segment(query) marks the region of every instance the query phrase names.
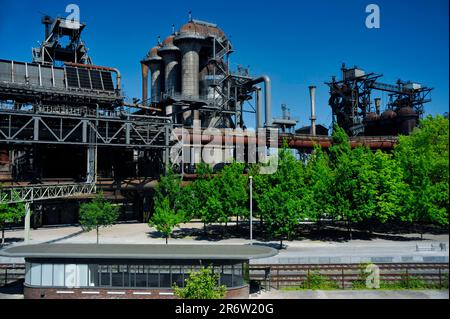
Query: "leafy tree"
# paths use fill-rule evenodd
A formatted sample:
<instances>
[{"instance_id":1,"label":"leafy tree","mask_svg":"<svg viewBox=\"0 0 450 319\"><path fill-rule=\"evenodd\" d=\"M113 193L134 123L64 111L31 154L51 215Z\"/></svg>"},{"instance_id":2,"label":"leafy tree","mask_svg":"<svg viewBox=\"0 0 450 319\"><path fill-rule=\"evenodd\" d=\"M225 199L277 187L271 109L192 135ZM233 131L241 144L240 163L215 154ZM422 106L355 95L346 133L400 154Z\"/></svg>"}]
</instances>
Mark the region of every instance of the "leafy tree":
<instances>
[{"instance_id":1,"label":"leafy tree","mask_svg":"<svg viewBox=\"0 0 450 319\"><path fill-rule=\"evenodd\" d=\"M149 225L154 227L163 234L166 240L166 244L168 244L168 239L173 231L173 228L178 226L184 219L184 216L181 214L174 213L173 209L170 207L169 198L164 198L155 208L155 212L149 221Z\"/></svg>"},{"instance_id":2,"label":"leafy tree","mask_svg":"<svg viewBox=\"0 0 450 319\"><path fill-rule=\"evenodd\" d=\"M350 238L352 238L352 232L351 225L353 222L360 221L362 217L355 206L357 201L354 198L357 191L357 183L358 165L354 160L348 137L343 129L336 125L333 130L333 136L332 134L333 144L329 149L330 155L330 163L334 173L334 181L332 186L332 190L334 197L333 216L335 220L342 220L346 222Z\"/></svg>"},{"instance_id":3,"label":"leafy tree","mask_svg":"<svg viewBox=\"0 0 450 319\"><path fill-rule=\"evenodd\" d=\"M105 227L112 226L116 222L119 215L119 208L113 205L108 201L104 197L103 193L99 193L92 201L87 203L83 203L80 207L80 211L79 222L85 231L90 231L94 229L96 230L97 245L99 242L99 227Z\"/></svg>"},{"instance_id":4,"label":"leafy tree","mask_svg":"<svg viewBox=\"0 0 450 319\"><path fill-rule=\"evenodd\" d=\"M197 170L198 178L191 183L190 188L191 193L189 199L193 201L191 204L191 209L193 208L197 210L194 215L195 217L200 218L204 226L204 232L206 235L206 225L216 222L220 219L224 220L223 210L222 205L223 203L220 197L218 179L213 176L211 168L206 164L202 163L197 165Z\"/></svg>"},{"instance_id":5,"label":"leafy tree","mask_svg":"<svg viewBox=\"0 0 450 319\"><path fill-rule=\"evenodd\" d=\"M239 217L247 217L249 212L248 207L248 177L244 173L245 164L234 162L231 164L224 167L217 176L217 185L222 205L222 212L217 221L226 223L234 216L236 216L238 225Z\"/></svg>"},{"instance_id":6,"label":"leafy tree","mask_svg":"<svg viewBox=\"0 0 450 319\"><path fill-rule=\"evenodd\" d=\"M295 234L299 223L306 217L305 213L304 180L304 168L302 162L298 162L284 141L283 149L279 150L279 155L278 168L276 172L263 178L255 177L256 190L258 191L256 198L258 207L265 222L267 229L272 236L280 239L280 247L283 247L283 239L291 240ZM266 185L264 188L260 183L266 181Z\"/></svg>"},{"instance_id":7,"label":"leafy tree","mask_svg":"<svg viewBox=\"0 0 450 319\"><path fill-rule=\"evenodd\" d=\"M5 232L5 227L7 223L18 222L25 216L25 208L23 203L11 204L6 204L2 203L1 205L0 203L0 226L2 233L2 237L1 242L2 246L5 242L5 237L4 230Z\"/></svg>"},{"instance_id":8,"label":"leafy tree","mask_svg":"<svg viewBox=\"0 0 450 319\"><path fill-rule=\"evenodd\" d=\"M175 174L172 168L169 168L166 175L161 177L159 182L155 190L155 198L154 196L155 205L162 202L163 200L168 199L170 208L174 209L174 208L178 206L178 201L179 195L181 191L181 177Z\"/></svg>"},{"instance_id":9,"label":"leafy tree","mask_svg":"<svg viewBox=\"0 0 450 319\"><path fill-rule=\"evenodd\" d=\"M24 203L20 202L18 203L12 204L0 203L0 227L2 232L2 236L1 243L3 245L5 241L5 237L4 233L5 229L7 223L19 222L26 214L25 207ZM11 197L16 200L20 197L14 190ZM0 191L2 187L0 184Z\"/></svg>"},{"instance_id":10,"label":"leafy tree","mask_svg":"<svg viewBox=\"0 0 450 319\"><path fill-rule=\"evenodd\" d=\"M210 265L210 267L203 268L196 272L191 272L189 276L185 281L185 288L180 288L174 285L174 294L179 297L183 299L221 299L225 297L226 291L226 287L222 285L220 286L217 285L219 277L219 273L213 273L213 269Z\"/></svg>"},{"instance_id":11,"label":"leafy tree","mask_svg":"<svg viewBox=\"0 0 450 319\"><path fill-rule=\"evenodd\" d=\"M401 136L399 143L395 149L395 158L398 162L403 172L404 180L408 186L410 191L409 195L406 199L406 206L408 210L408 214L403 215L403 219L411 222L424 223L431 223L444 226L448 226L449 197L448 198L449 184L449 119L441 116L433 117L429 116L419 122L419 127L409 136Z\"/></svg>"},{"instance_id":12,"label":"leafy tree","mask_svg":"<svg viewBox=\"0 0 450 319\"><path fill-rule=\"evenodd\" d=\"M334 176L333 171L330 166L329 157L322 149L320 146L317 146L309 159L305 168L305 182L306 186L304 190L304 198L306 205L306 214L308 218L316 222L319 230L320 226L322 218L328 218L332 217L333 208L334 204L333 199L332 186L334 182Z\"/></svg>"}]
</instances>

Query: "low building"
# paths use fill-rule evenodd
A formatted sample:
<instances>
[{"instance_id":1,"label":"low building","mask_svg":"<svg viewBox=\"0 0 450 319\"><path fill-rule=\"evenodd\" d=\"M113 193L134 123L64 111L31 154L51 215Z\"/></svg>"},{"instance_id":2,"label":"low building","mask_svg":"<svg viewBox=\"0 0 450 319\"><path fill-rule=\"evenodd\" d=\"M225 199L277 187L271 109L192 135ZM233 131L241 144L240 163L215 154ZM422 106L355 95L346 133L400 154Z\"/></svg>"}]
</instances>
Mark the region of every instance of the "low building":
<instances>
[{"instance_id":1,"label":"low building","mask_svg":"<svg viewBox=\"0 0 450 319\"><path fill-rule=\"evenodd\" d=\"M270 257L277 254L276 250L269 247L254 245L141 245L111 244L106 245L86 244L37 244L17 246L0 251L0 255L8 257L24 257L26 266L24 293L24 299L58 299L77 298L81 299L142 298L175 298L172 285L183 287L190 272L198 270L203 267L212 265L214 272L219 274L219 284L227 287L226 298L249 298L248 272L250 259Z\"/></svg>"}]
</instances>

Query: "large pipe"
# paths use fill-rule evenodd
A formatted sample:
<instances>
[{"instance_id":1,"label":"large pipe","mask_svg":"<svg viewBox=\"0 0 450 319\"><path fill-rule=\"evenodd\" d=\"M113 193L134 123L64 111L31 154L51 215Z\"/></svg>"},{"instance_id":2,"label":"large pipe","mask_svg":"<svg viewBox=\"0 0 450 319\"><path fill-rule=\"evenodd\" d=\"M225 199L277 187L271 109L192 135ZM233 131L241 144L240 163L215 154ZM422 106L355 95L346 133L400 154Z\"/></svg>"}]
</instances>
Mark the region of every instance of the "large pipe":
<instances>
[{"instance_id":1,"label":"large pipe","mask_svg":"<svg viewBox=\"0 0 450 319\"><path fill-rule=\"evenodd\" d=\"M260 87L256 87L256 128L259 129L259 128L263 128L262 109L262 90Z\"/></svg>"},{"instance_id":2,"label":"large pipe","mask_svg":"<svg viewBox=\"0 0 450 319\"><path fill-rule=\"evenodd\" d=\"M253 86L260 83L264 82L265 98L265 121L266 121L265 125L266 127L270 127L272 126L272 122L271 101L271 82L270 78L266 75L257 78L250 81L245 85L249 86Z\"/></svg>"},{"instance_id":3,"label":"large pipe","mask_svg":"<svg viewBox=\"0 0 450 319\"><path fill-rule=\"evenodd\" d=\"M149 69L148 65L143 62L141 62L142 78L142 102L144 106L147 105L148 93L148 73Z\"/></svg>"},{"instance_id":4,"label":"large pipe","mask_svg":"<svg viewBox=\"0 0 450 319\"><path fill-rule=\"evenodd\" d=\"M311 116L310 118L311 122L310 133L312 136L316 136L316 125L315 120L316 122L315 109L315 99L316 87L314 86L309 86L310 97L311 101Z\"/></svg>"}]
</instances>

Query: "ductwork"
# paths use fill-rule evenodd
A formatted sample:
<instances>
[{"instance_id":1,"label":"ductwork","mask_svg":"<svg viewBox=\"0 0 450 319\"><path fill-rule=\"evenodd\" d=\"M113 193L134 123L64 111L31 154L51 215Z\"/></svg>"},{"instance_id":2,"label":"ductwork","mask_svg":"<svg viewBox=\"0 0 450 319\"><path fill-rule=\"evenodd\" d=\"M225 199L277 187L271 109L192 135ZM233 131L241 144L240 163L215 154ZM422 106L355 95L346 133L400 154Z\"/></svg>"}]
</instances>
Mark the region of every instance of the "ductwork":
<instances>
[{"instance_id":1,"label":"ductwork","mask_svg":"<svg viewBox=\"0 0 450 319\"><path fill-rule=\"evenodd\" d=\"M253 86L260 83L264 83L265 99L265 125L266 127L270 127L272 126L272 122L271 101L271 82L270 78L266 75L262 76L254 79L247 82L248 87L249 86Z\"/></svg>"},{"instance_id":2,"label":"ductwork","mask_svg":"<svg viewBox=\"0 0 450 319\"><path fill-rule=\"evenodd\" d=\"M256 129L263 128L262 109L262 90L260 87L256 87Z\"/></svg>"}]
</instances>

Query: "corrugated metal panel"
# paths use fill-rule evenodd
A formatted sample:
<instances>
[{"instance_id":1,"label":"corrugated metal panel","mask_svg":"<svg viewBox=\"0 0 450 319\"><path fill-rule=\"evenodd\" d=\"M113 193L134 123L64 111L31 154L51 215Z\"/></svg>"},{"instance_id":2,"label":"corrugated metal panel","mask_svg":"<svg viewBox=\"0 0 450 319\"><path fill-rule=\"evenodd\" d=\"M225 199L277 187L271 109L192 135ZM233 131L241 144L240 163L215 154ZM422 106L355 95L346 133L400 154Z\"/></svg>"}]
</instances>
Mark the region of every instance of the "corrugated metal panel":
<instances>
[{"instance_id":1,"label":"corrugated metal panel","mask_svg":"<svg viewBox=\"0 0 450 319\"><path fill-rule=\"evenodd\" d=\"M41 66L41 70L42 84L43 87L52 87L53 85L52 76L52 72L51 68Z\"/></svg>"},{"instance_id":2,"label":"corrugated metal panel","mask_svg":"<svg viewBox=\"0 0 450 319\"><path fill-rule=\"evenodd\" d=\"M109 72L101 71L102 80L103 80L104 89L108 91L114 91L114 86L112 78L111 72Z\"/></svg>"},{"instance_id":3,"label":"corrugated metal panel","mask_svg":"<svg viewBox=\"0 0 450 319\"><path fill-rule=\"evenodd\" d=\"M66 67L67 78L68 84L69 87L78 88L79 88L78 75L77 69L72 67Z\"/></svg>"},{"instance_id":4,"label":"corrugated metal panel","mask_svg":"<svg viewBox=\"0 0 450 319\"><path fill-rule=\"evenodd\" d=\"M65 80L64 71L65 70L57 68L59 69L54 69L55 85L55 87L61 88L65 88Z\"/></svg>"},{"instance_id":5,"label":"corrugated metal panel","mask_svg":"<svg viewBox=\"0 0 450 319\"><path fill-rule=\"evenodd\" d=\"M39 69L37 64L28 64L29 83L35 85L40 85L39 78Z\"/></svg>"},{"instance_id":6,"label":"corrugated metal panel","mask_svg":"<svg viewBox=\"0 0 450 319\"><path fill-rule=\"evenodd\" d=\"M102 79L101 81L100 71L94 70L90 70L91 79L92 83L92 88L96 90L103 90Z\"/></svg>"},{"instance_id":7,"label":"corrugated metal panel","mask_svg":"<svg viewBox=\"0 0 450 319\"><path fill-rule=\"evenodd\" d=\"M11 62L9 61L0 61L0 81L10 82L11 80Z\"/></svg>"},{"instance_id":8,"label":"corrugated metal panel","mask_svg":"<svg viewBox=\"0 0 450 319\"><path fill-rule=\"evenodd\" d=\"M80 81L80 84L81 88L91 89L91 85L90 81L89 72L87 69L84 69L78 68L78 73Z\"/></svg>"}]
</instances>

